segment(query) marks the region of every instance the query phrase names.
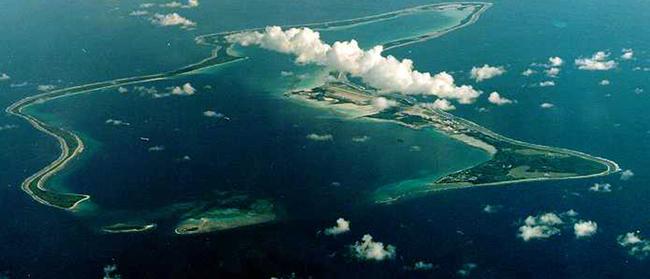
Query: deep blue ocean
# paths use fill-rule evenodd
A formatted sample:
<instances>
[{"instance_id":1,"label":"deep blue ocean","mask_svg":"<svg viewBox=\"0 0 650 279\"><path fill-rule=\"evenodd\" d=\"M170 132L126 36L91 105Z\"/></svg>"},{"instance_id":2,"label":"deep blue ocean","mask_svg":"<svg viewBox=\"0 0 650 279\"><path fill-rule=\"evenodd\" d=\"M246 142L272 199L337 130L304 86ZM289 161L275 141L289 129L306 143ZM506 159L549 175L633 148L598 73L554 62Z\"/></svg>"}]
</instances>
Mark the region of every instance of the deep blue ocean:
<instances>
[{"instance_id":1,"label":"deep blue ocean","mask_svg":"<svg viewBox=\"0 0 650 279\"><path fill-rule=\"evenodd\" d=\"M650 238L650 207L649 170L650 116L645 112L650 104L650 55L649 2L641 0L603 1L538 1L504 0L495 4L474 24L429 41L391 50L386 53L413 60L419 71L451 71L459 84L470 84L486 92L477 103L459 107L453 112L506 136L533 143L569 148L610 159L636 174L624 182L618 174L592 179L540 182L442 192L386 206L374 206L366 199L377 187L405 180L433 176L471 166L487 158L483 153L431 131L417 131L387 123L350 119L331 111L290 100L282 92L323 74L317 67L295 66L292 57L263 50L241 49L250 59L174 79L141 84L161 92L189 81L197 90L196 95L155 98L127 85L128 93L119 93L116 89L59 99L37 107L38 115L82 135L88 147L83 156L52 181L64 190L92 195L92 207L75 214L37 204L19 188L23 180L58 156L57 142L15 117L0 114L0 127L17 125L0 131L0 278L102 278L104 266L114 264L122 278L290 278L292 274L299 278L458 278L463 265L476 263L468 278L650 278L650 258L639 259L617 244L618 235L639 230L641 235ZM0 82L0 107L5 107L26 96L37 94L36 85L50 84L60 88L92 82L172 70L207 57L211 49L195 45L193 38L201 34L266 26L308 23L361 17L431 3L437 1L202 1L196 9L149 8L159 13L176 11L198 23L196 30L154 26L144 17L128 16L142 3L137 1L8 1L0 4L0 73L7 73L12 79ZM279 216L276 222L220 232L190 236L176 236L171 229L180 219L173 209L215 201L221 192L234 192L273 201ZM516 232L526 216L571 210L579 212L581 218L598 222L598 232L589 239L577 239L570 229L548 239L524 242ZM407 22L416 26L367 26L355 31L323 33L325 41L356 39L365 47L415 31L447 24L453 19L441 17ZM347 255L346 247L368 232L378 241L397 246L397 258L380 262L360 262ZM618 58L623 48L633 48L636 56L611 71L578 71L572 60L603 50ZM159 225L155 231L141 234L103 234L97 227L123 220L155 220ZM534 63L544 63L553 55L566 60L557 79L519 74ZM478 83L469 78L469 69L485 64L502 65L507 71L504 75ZM318 233L341 217L351 221L351 231L333 238ZM490 105L485 96L494 90L518 102L507 106ZM611 183L612 193L596 193L587 189L595 183ZM432 270L414 271L407 268L420 260L434 265ZM332 134L332 141L309 141L307 134ZM204 117L204 110L225 114L230 120ZM497 213L487 214L482 211L487 204L501 206ZM106 125L106 119L124 120L129 126ZM544 80L555 80L555 87L532 86ZM165 146L161 152L148 151L153 146ZM552 109L539 108L545 102L555 104ZM612 81L609 86L598 85L603 78ZM351 139L365 136L369 140L359 143Z\"/></svg>"}]
</instances>

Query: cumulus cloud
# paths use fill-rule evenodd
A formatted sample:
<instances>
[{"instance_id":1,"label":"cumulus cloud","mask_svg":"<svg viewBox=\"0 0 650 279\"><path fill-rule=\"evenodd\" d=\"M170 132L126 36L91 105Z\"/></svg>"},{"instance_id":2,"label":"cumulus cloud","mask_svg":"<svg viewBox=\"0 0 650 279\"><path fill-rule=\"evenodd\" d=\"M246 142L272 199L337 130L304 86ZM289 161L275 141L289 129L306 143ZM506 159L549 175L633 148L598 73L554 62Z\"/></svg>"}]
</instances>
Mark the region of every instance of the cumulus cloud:
<instances>
[{"instance_id":1,"label":"cumulus cloud","mask_svg":"<svg viewBox=\"0 0 650 279\"><path fill-rule=\"evenodd\" d=\"M312 133L308 135L307 134L306 138L313 141L332 141L333 139L333 135L329 134L320 134Z\"/></svg>"},{"instance_id":2,"label":"cumulus cloud","mask_svg":"<svg viewBox=\"0 0 650 279\"><path fill-rule=\"evenodd\" d=\"M599 84L602 86L607 86L611 84L611 82L610 81L605 79L606 80L601 80Z\"/></svg>"},{"instance_id":3,"label":"cumulus cloud","mask_svg":"<svg viewBox=\"0 0 650 279\"><path fill-rule=\"evenodd\" d=\"M630 179L634 176L634 172L633 172L630 170L626 170L622 172L620 176L620 180L626 181Z\"/></svg>"},{"instance_id":4,"label":"cumulus cloud","mask_svg":"<svg viewBox=\"0 0 650 279\"><path fill-rule=\"evenodd\" d=\"M554 78L558 76L560 72L560 68L554 67L552 67L544 71L547 76L550 77Z\"/></svg>"},{"instance_id":5,"label":"cumulus cloud","mask_svg":"<svg viewBox=\"0 0 650 279\"><path fill-rule=\"evenodd\" d=\"M509 104L513 103L513 101L504 97L503 97L497 92L493 92L489 94L488 100L489 102L500 106L502 105Z\"/></svg>"},{"instance_id":6,"label":"cumulus cloud","mask_svg":"<svg viewBox=\"0 0 650 279\"><path fill-rule=\"evenodd\" d=\"M467 264L463 264L463 266L457 272L457 274L461 277L468 277L471 273L472 271L478 267L478 265L474 263L465 263Z\"/></svg>"},{"instance_id":7,"label":"cumulus cloud","mask_svg":"<svg viewBox=\"0 0 650 279\"><path fill-rule=\"evenodd\" d=\"M169 8L189 8L198 7L199 5L199 1L197 0L188 0L186 4L183 4L177 1L167 2L169 3L160 4L160 7Z\"/></svg>"},{"instance_id":8,"label":"cumulus cloud","mask_svg":"<svg viewBox=\"0 0 650 279\"><path fill-rule=\"evenodd\" d=\"M141 16L148 15L149 13L148 11L142 10L135 10L129 13L130 16Z\"/></svg>"},{"instance_id":9,"label":"cumulus cloud","mask_svg":"<svg viewBox=\"0 0 650 279\"><path fill-rule=\"evenodd\" d=\"M121 120L113 119L108 119L104 122L107 124L117 126L130 126L131 124L127 122Z\"/></svg>"},{"instance_id":10,"label":"cumulus cloud","mask_svg":"<svg viewBox=\"0 0 650 279\"><path fill-rule=\"evenodd\" d=\"M0 81L5 81L10 79L11 78L8 74L4 73L0 73Z\"/></svg>"},{"instance_id":11,"label":"cumulus cloud","mask_svg":"<svg viewBox=\"0 0 650 279\"><path fill-rule=\"evenodd\" d=\"M153 7L156 4L152 3L143 3L139 5L139 7L144 9Z\"/></svg>"},{"instance_id":12,"label":"cumulus cloud","mask_svg":"<svg viewBox=\"0 0 650 279\"><path fill-rule=\"evenodd\" d=\"M597 232L598 226L596 222L592 221L580 221L576 223L575 223L573 229L574 227L574 233L577 238L584 238L592 236Z\"/></svg>"},{"instance_id":13,"label":"cumulus cloud","mask_svg":"<svg viewBox=\"0 0 650 279\"><path fill-rule=\"evenodd\" d=\"M554 81L543 81L539 83L539 86L542 87L551 87L556 85Z\"/></svg>"},{"instance_id":14,"label":"cumulus cloud","mask_svg":"<svg viewBox=\"0 0 650 279\"><path fill-rule=\"evenodd\" d=\"M199 5L199 0L188 0L187 5L189 7L198 7Z\"/></svg>"},{"instance_id":15,"label":"cumulus cloud","mask_svg":"<svg viewBox=\"0 0 650 279\"><path fill-rule=\"evenodd\" d=\"M431 263L426 262L422 261L418 261L413 265L412 269L418 271L430 270L433 269L433 264Z\"/></svg>"},{"instance_id":16,"label":"cumulus cloud","mask_svg":"<svg viewBox=\"0 0 650 279\"><path fill-rule=\"evenodd\" d=\"M429 73L414 70L413 61L408 59L399 60L392 56L382 56L383 46L376 46L368 50L361 49L355 40L335 42L332 46L321 41L319 33L307 28L292 28L285 30L277 26L267 27L263 32L253 31L233 34L226 37L229 42L247 46L255 45L267 49L283 53L296 55L296 62L300 64L315 64L324 66L334 70L340 71L362 79L366 84L383 92L399 92L405 94L435 95L440 98L455 99L464 104L472 103L481 93L468 85L457 86L452 76L445 72L433 75Z\"/></svg>"},{"instance_id":17,"label":"cumulus cloud","mask_svg":"<svg viewBox=\"0 0 650 279\"><path fill-rule=\"evenodd\" d=\"M551 103L543 103L539 106L542 108L547 109L553 108L555 105Z\"/></svg>"},{"instance_id":18,"label":"cumulus cloud","mask_svg":"<svg viewBox=\"0 0 650 279\"><path fill-rule=\"evenodd\" d=\"M623 49L622 52L621 59L625 60L629 60L633 59L634 53L635 52L631 49Z\"/></svg>"},{"instance_id":19,"label":"cumulus cloud","mask_svg":"<svg viewBox=\"0 0 650 279\"><path fill-rule=\"evenodd\" d=\"M523 74L521 75L526 76L530 76L536 73L537 72L531 69L527 69L521 73Z\"/></svg>"},{"instance_id":20,"label":"cumulus cloud","mask_svg":"<svg viewBox=\"0 0 650 279\"><path fill-rule=\"evenodd\" d=\"M119 86L121 87L118 87L117 91L120 93L127 93L129 90L127 88L123 87Z\"/></svg>"},{"instance_id":21,"label":"cumulus cloud","mask_svg":"<svg viewBox=\"0 0 650 279\"><path fill-rule=\"evenodd\" d=\"M612 69L617 67L617 63L612 60L608 60L610 55L610 54L603 51L598 51L589 58L581 58L575 59L575 63L578 68L582 70L597 71L604 71Z\"/></svg>"},{"instance_id":22,"label":"cumulus cloud","mask_svg":"<svg viewBox=\"0 0 650 279\"><path fill-rule=\"evenodd\" d=\"M171 8L178 8L182 6L181 2L173 1L171 2L160 4L160 7Z\"/></svg>"},{"instance_id":23,"label":"cumulus cloud","mask_svg":"<svg viewBox=\"0 0 650 279\"><path fill-rule=\"evenodd\" d=\"M158 146L153 146L148 148L148 151L151 152L157 152L165 150L165 147L161 145L156 145Z\"/></svg>"},{"instance_id":24,"label":"cumulus cloud","mask_svg":"<svg viewBox=\"0 0 650 279\"><path fill-rule=\"evenodd\" d=\"M564 63L563 59L559 57L551 57L548 59L550 67L558 67L563 65Z\"/></svg>"},{"instance_id":25,"label":"cumulus cloud","mask_svg":"<svg viewBox=\"0 0 650 279\"><path fill-rule=\"evenodd\" d=\"M641 237L639 231L634 232L629 232L623 235L618 236L617 241L619 245L627 249L629 255L636 257L640 259L643 259L650 255L650 241Z\"/></svg>"},{"instance_id":26,"label":"cumulus cloud","mask_svg":"<svg viewBox=\"0 0 650 279\"><path fill-rule=\"evenodd\" d=\"M380 110L384 110L395 106L399 104L396 101L387 99L388 98L382 97L378 97L373 99L372 104L374 107Z\"/></svg>"},{"instance_id":27,"label":"cumulus cloud","mask_svg":"<svg viewBox=\"0 0 650 279\"><path fill-rule=\"evenodd\" d=\"M528 241L536 239L545 239L561 233L563 229L569 228L572 223L573 225L574 234L579 238L590 236L596 233L597 229L597 224L592 221L577 220L578 213L574 210L570 210L558 214L551 212L542 214L535 216L529 216L524 220L524 224L518 228L518 237L525 241Z\"/></svg>"},{"instance_id":28,"label":"cumulus cloud","mask_svg":"<svg viewBox=\"0 0 650 279\"><path fill-rule=\"evenodd\" d=\"M607 183L594 183L589 189L589 191L598 192L610 192L612 191L611 186L611 184Z\"/></svg>"},{"instance_id":29,"label":"cumulus cloud","mask_svg":"<svg viewBox=\"0 0 650 279\"><path fill-rule=\"evenodd\" d=\"M338 218L336 221L336 225L332 227L326 228L324 232L326 236L327 235L337 235L350 231L350 222L342 218Z\"/></svg>"},{"instance_id":30,"label":"cumulus cloud","mask_svg":"<svg viewBox=\"0 0 650 279\"><path fill-rule=\"evenodd\" d=\"M388 259L393 259L396 254L396 247L389 245L385 245L381 242L376 242L370 234L365 234L362 238L361 242L357 242L350 246L351 254L356 258L362 260L367 260L382 261Z\"/></svg>"},{"instance_id":31,"label":"cumulus cloud","mask_svg":"<svg viewBox=\"0 0 650 279\"><path fill-rule=\"evenodd\" d=\"M219 119L230 120L230 118L224 114L223 113L219 113L211 110L207 110L203 112L203 115L209 118L215 118Z\"/></svg>"},{"instance_id":32,"label":"cumulus cloud","mask_svg":"<svg viewBox=\"0 0 650 279\"><path fill-rule=\"evenodd\" d=\"M189 29L195 27L196 23L182 16L177 13L163 14L156 14L151 18L151 23L161 26L179 26L184 29Z\"/></svg>"},{"instance_id":33,"label":"cumulus cloud","mask_svg":"<svg viewBox=\"0 0 650 279\"><path fill-rule=\"evenodd\" d=\"M422 107L429 109L439 110L446 111L450 111L456 109L456 108L451 102L446 99L437 99L432 103L420 103L419 105Z\"/></svg>"},{"instance_id":34,"label":"cumulus cloud","mask_svg":"<svg viewBox=\"0 0 650 279\"><path fill-rule=\"evenodd\" d=\"M507 71L502 67L494 67L486 64L481 67L473 67L470 72L470 77L478 82L480 82L503 74Z\"/></svg>"},{"instance_id":35,"label":"cumulus cloud","mask_svg":"<svg viewBox=\"0 0 650 279\"><path fill-rule=\"evenodd\" d=\"M115 265L108 265L103 268L104 274L103 279L119 279L122 277L118 274L117 273L117 266Z\"/></svg>"},{"instance_id":36,"label":"cumulus cloud","mask_svg":"<svg viewBox=\"0 0 650 279\"><path fill-rule=\"evenodd\" d=\"M178 86L171 88L171 94L174 95L187 96L195 94L196 90L190 83L186 83L181 86Z\"/></svg>"},{"instance_id":37,"label":"cumulus cloud","mask_svg":"<svg viewBox=\"0 0 650 279\"><path fill-rule=\"evenodd\" d=\"M518 237L522 238L525 241L529 241L534 239L547 238L560 233L560 225L565 224L562 220L557 214L553 213L547 213L537 216L528 216L525 220L523 225L519 227L519 232Z\"/></svg>"},{"instance_id":38,"label":"cumulus cloud","mask_svg":"<svg viewBox=\"0 0 650 279\"><path fill-rule=\"evenodd\" d=\"M503 208L502 207L501 205L492 205L488 204L484 206L483 211L484 212L490 214L496 213Z\"/></svg>"}]
</instances>

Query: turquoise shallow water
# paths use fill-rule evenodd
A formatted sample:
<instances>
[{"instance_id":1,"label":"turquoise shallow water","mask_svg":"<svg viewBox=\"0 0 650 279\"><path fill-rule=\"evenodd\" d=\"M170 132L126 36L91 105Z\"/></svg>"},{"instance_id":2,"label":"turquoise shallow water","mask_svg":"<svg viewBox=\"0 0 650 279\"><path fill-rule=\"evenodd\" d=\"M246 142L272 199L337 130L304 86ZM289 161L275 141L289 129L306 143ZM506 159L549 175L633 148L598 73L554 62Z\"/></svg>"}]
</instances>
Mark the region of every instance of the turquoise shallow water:
<instances>
[{"instance_id":1,"label":"turquoise shallow water","mask_svg":"<svg viewBox=\"0 0 650 279\"><path fill-rule=\"evenodd\" d=\"M460 83L469 83L468 70L484 63L505 65L507 74L475 85L487 92L495 90L519 102L512 106L495 107L482 100L472 106L459 106L458 114L505 135L530 142L570 148L613 159L636 174L629 182L610 177L446 192L387 207L359 207L357 201L376 186L428 175L481 158L481 154L438 136L388 125L343 120L328 112L288 102L277 94L296 80L279 76L283 69L306 74L312 70L294 67L290 57L246 49L255 59L185 79L151 83L160 89L189 81L199 89L197 96L160 99L110 92L59 100L41 109L42 113L54 115L65 126L79 130L98 143L83 164L64 177L73 189L96 195L96 203L116 216L143 216L170 203L205 199L212 190L244 190L263 197L272 197L287 213L279 223L196 237L174 237L162 229L152 234L115 236L95 234L96 219L81 218L36 204L16 187L22 179L56 156L56 144L17 119L1 116L0 124L18 124L18 128L0 132L0 140L6 148L0 155L0 206L4 221L0 228L0 272L7 271L11 278L52 278L64 273L74 278L99 277L103 266L114 261L125 278L234 276L243 274L259 277L280 276L295 273L301 277L454 277L463 264L471 262L478 265L471 275L478 278L645 278L648 262L631 257L614 240L621 233L638 230L649 236L647 149L650 120L644 112L648 104L648 73L631 69L649 66L646 1L605 2L498 1L476 24L434 40L388 52L393 55L414 59L417 68L426 71L452 70ZM149 26L146 21L123 16L139 3L106 3L63 6L52 3L5 4L3 21L14 23L26 13L43 14L14 29L3 30L9 44L0 44L8 58L0 61L0 71L12 75L12 82L29 81L32 87L12 88L1 82L0 104L6 105L24 95L32 94L34 84L55 83L59 86L172 68L202 56L206 50L194 48L192 34L276 24L291 24L362 16L426 3L421 1L294 3L260 1L201 3L201 9L182 12L199 22L199 29L190 32ZM590 240L576 240L570 230L548 240L524 242L515 236L519 221L530 214L575 209L581 217L598 222L600 231ZM397 247L398 259L381 263L358 263L344 256L345 247L366 233ZM577 71L571 60L605 49L617 57L621 48L635 48L636 60L621 62L616 70L605 72ZM546 78L518 75L533 62L544 62L548 56L562 56L567 62L553 88L528 87ZM332 225L337 216L352 220L352 232L333 239L316 236L316 231ZM66 31L48 35L57 24L45 11L63 12L64 8L79 11L65 20ZM402 268L422 259L439 266L430 272L411 272ZM586 189L597 181L614 184L612 193L592 193ZM226 124L200 115L210 108L233 118ZM331 133L335 139L331 143L306 141L308 133ZM131 122L130 127L111 127L102 123L110 117ZM500 204L504 208L495 215L482 214L484 204ZM367 135L372 139L361 145L348 144L356 135ZM102 53L90 59L79 54L79 48ZM145 149L156 144L165 145L165 152L150 153ZM556 104L553 110L540 110L542 101ZM597 84L605 77L613 82L608 88ZM186 164L176 160L187 154L193 159ZM152 138L149 144L137 140L140 135ZM414 145L422 146L421 152L407 152ZM646 88L646 94L634 94L634 88ZM106 12L117 5L122 11ZM162 225L174 225L172 217Z\"/></svg>"}]
</instances>

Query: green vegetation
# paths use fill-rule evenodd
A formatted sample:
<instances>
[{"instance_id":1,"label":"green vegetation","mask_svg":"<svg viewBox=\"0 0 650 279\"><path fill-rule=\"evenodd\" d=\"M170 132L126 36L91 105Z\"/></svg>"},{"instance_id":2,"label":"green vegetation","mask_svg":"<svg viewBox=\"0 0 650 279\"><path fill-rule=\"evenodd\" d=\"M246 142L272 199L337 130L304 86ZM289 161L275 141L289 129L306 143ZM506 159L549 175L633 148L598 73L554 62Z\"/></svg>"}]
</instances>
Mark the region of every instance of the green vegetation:
<instances>
[{"instance_id":1,"label":"green vegetation","mask_svg":"<svg viewBox=\"0 0 650 279\"><path fill-rule=\"evenodd\" d=\"M276 216L273 205L269 200L255 200L248 208L226 207L215 207L199 213L193 214L179 224L174 231L178 234L193 234L224 230L259 224L269 222L275 220Z\"/></svg>"},{"instance_id":2,"label":"green vegetation","mask_svg":"<svg viewBox=\"0 0 650 279\"><path fill-rule=\"evenodd\" d=\"M396 95L387 97L400 104L364 117L395 122L410 128L417 129L432 127L438 131L473 147L483 150L490 155L490 159L475 166L437 178L431 177L409 180L381 187L373 195L373 201L380 203L392 202L407 197L411 197L434 191L466 187L505 184L541 180L581 178L606 175L620 170L618 165L611 161L572 150L536 145L514 140L495 133L474 123L439 110L420 107L407 97ZM331 107L343 104L354 105L360 110L364 110L375 96L376 92L351 84L345 80L333 81L317 88L291 92L290 96L298 96L308 100L322 103Z\"/></svg>"}]
</instances>

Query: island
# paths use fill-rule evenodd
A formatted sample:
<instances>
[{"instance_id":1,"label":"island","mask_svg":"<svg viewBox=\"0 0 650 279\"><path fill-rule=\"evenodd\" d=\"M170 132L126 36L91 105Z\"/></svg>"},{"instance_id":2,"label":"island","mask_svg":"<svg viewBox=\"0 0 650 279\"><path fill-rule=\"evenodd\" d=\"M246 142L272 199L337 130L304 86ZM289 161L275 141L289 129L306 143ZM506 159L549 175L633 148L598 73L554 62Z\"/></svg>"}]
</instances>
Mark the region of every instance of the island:
<instances>
[{"instance_id":1,"label":"island","mask_svg":"<svg viewBox=\"0 0 650 279\"><path fill-rule=\"evenodd\" d=\"M215 231L227 230L242 227L275 221L276 217L273 204L267 200L261 199L252 203L249 208L245 208L227 207L223 208L219 207L215 208L189 216L184 220L179 223L175 229L175 233L181 235L204 233Z\"/></svg>"},{"instance_id":2,"label":"island","mask_svg":"<svg viewBox=\"0 0 650 279\"><path fill-rule=\"evenodd\" d=\"M35 200L45 205L72 211L79 208L80 204L90 199L90 195L58 191L52 188L62 189L66 187L48 187L47 183L49 179L63 170L84 151L84 143L80 137L73 132L43 121L30 112L30 107L48 102L52 100L80 94L86 94L119 87L174 78L184 75L191 75L212 67L245 60L248 57L238 55L233 49L234 45L227 40L228 36L237 33L258 30L263 30L263 28L230 31L202 35L195 38L197 45L209 47L212 51L208 57L196 63L168 72L109 80L44 92L19 100L8 107L6 112L26 120L35 128L58 141L60 153L57 159L24 180L20 187ZM394 19L406 16L424 13L454 11L466 11L467 15L456 24L442 28L427 31L423 33L394 39L383 42L384 50L400 47L432 39L475 23L479 18L492 4L485 2L455 2L453 3L440 3L425 5L374 15L351 19L307 24L282 26L283 28L298 27L309 27L316 31L337 30Z\"/></svg>"},{"instance_id":3,"label":"island","mask_svg":"<svg viewBox=\"0 0 650 279\"><path fill-rule=\"evenodd\" d=\"M613 161L572 150L533 144L515 140L496 133L474 123L441 110L420 105L414 98L400 94L384 94L349 81L340 73L336 80L329 81L319 87L288 92L287 96L294 97L317 104L325 108L332 108L340 112L369 119L392 122L413 129L431 128L465 144L484 151L489 155L490 159L475 166L445 175L427 183L403 185L399 183L382 187L373 192L372 199L374 203L390 203L406 198L418 196L431 192L469 187L510 184L533 181L586 178L606 175L620 171L620 167ZM381 110L373 106L373 101L380 96L396 102L396 106Z\"/></svg>"},{"instance_id":4,"label":"island","mask_svg":"<svg viewBox=\"0 0 650 279\"><path fill-rule=\"evenodd\" d=\"M158 226L152 223L150 224L121 223L117 223L112 225L106 226L102 228L102 231L106 233L128 233L145 232L153 230Z\"/></svg>"}]
</instances>

